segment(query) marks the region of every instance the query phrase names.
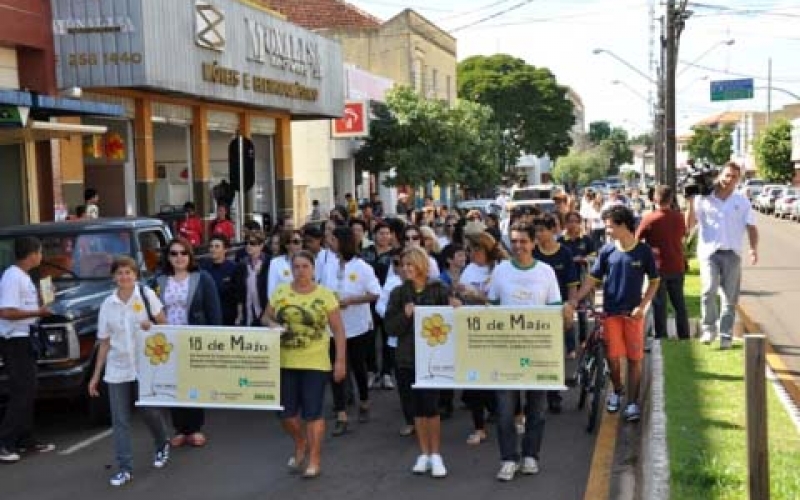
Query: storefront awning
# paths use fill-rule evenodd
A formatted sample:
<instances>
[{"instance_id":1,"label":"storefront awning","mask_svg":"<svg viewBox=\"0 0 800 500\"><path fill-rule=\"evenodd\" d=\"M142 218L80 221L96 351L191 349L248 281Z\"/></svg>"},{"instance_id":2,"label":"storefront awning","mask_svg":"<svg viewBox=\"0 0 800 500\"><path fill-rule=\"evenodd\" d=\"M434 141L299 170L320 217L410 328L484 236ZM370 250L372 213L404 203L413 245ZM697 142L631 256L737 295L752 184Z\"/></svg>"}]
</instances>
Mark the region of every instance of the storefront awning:
<instances>
[{"instance_id":1,"label":"storefront awning","mask_svg":"<svg viewBox=\"0 0 800 500\"><path fill-rule=\"evenodd\" d=\"M0 145L18 144L30 141L44 141L54 139L71 139L72 137L87 134L105 134L108 128L104 126L87 125L29 120L27 127L7 128L0 128Z\"/></svg>"},{"instance_id":2,"label":"storefront awning","mask_svg":"<svg viewBox=\"0 0 800 500\"><path fill-rule=\"evenodd\" d=\"M124 108L118 105L51 96L32 93L25 91L6 89L0 89L0 105L19 106L30 108L30 115L40 120L56 116L124 116Z\"/></svg>"}]
</instances>

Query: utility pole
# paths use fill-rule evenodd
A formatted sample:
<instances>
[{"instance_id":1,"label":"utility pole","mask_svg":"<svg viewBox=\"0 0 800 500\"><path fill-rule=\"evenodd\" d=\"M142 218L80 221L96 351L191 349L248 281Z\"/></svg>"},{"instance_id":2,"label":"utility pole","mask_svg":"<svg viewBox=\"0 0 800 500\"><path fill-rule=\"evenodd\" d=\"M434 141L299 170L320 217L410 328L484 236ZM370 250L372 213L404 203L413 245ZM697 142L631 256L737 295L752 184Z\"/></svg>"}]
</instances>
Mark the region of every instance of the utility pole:
<instances>
[{"instance_id":1,"label":"utility pole","mask_svg":"<svg viewBox=\"0 0 800 500\"><path fill-rule=\"evenodd\" d=\"M659 61L656 78L657 84L657 97L653 112L654 116L654 146L655 178L657 184L666 184L665 147L665 139L666 137L664 123L665 99L664 85L665 77L665 63L666 43L664 17L659 18L660 23L659 38Z\"/></svg>"},{"instance_id":2,"label":"utility pole","mask_svg":"<svg viewBox=\"0 0 800 500\"><path fill-rule=\"evenodd\" d=\"M666 182L674 191L677 183L676 164L676 92L675 85L679 43L680 36L685 26L685 22L689 15L686 9L688 0L681 0L680 5L676 7L676 0L668 0L666 18L666 70L664 74L665 80L664 84L665 90L665 130L666 138L665 142L666 164Z\"/></svg>"}]
</instances>

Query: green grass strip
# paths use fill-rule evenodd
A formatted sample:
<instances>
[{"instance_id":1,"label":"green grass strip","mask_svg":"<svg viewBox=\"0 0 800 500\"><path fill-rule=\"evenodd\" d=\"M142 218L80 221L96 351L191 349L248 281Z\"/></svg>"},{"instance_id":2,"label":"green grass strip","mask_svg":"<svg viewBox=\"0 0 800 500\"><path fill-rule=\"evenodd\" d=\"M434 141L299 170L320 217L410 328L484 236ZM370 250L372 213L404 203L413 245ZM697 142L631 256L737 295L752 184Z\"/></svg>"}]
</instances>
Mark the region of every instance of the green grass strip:
<instances>
[{"instance_id":1,"label":"green grass strip","mask_svg":"<svg viewBox=\"0 0 800 500\"><path fill-rule=\"evenodd\" d=\"M670 462L670 478L671 500L701 499L706 500L721 500L747 499L747 466L745 416L746 412L744 377L743 344L737 341L732 350L720 351L716 345L707 346L695 341L662 341L664 362L668 445ZM771 499L800 500L800 435L768 381L768 428Z\"/></svg>"}]
</instances>

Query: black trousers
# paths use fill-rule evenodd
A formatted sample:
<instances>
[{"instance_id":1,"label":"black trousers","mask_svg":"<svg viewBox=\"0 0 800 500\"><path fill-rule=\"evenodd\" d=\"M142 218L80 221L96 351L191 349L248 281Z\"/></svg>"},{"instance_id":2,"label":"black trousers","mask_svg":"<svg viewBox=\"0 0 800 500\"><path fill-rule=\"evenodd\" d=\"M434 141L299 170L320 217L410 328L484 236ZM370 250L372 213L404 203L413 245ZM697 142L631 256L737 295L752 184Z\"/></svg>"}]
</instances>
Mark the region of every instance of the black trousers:
<instances>
[{"instance_id":1,"label":"black trousers","mask_svg":"<svg viewBox=\"0 0 800 500\"><path fill-rule=\"evenodd\" d=\"M658 290L653 301L654 329L656 338L667 338L667 296L675 311L677 336L681 339L689 339L690 335L688 317L685 302L684 289L684 273L678 273L676 274L662 274Z\"/></svg>"},{"instance_id":2,"label":"black trousers","mask_svg":"<svg viewBox=\"0 0 800 500\"><path fill-rule=\"evenodd\" d=\"M171 414L173 426L177 434L189 435L201 431L205 421L205 410L202 408L171 408Z\"/></svg>"},{"instance_id":3,"label":"black trousers","mask_svg":"<svg viewBox=\"0 0 800 500\"><path fill-rule=\"evenodd\" d=\"M0 426L0 445L13 450L19 445L32 440L34 417L35 399L37 388L37 363L29 337L16 337L0 340L0 354L5 365L5 369L8 379L8 401L4 417Z\"/></svg>"},{"instance_id":4,"label":"black trousers","mask_svg":"<svg viewBox=\"0 0 800 500\"><path fill-rule=\"evenodd\" d=\"M363 403L369 401L367 365L367 353L369 345L369 339L366 333L358 336L347 339L347 358L349 371L354 376L358 390L359 400ZM346 403L346 386L348 379L347 377L341 382L332 382L332 386L334 409L335 412L345 411ZM335 361L335 342L331 338L330 349L331 362Z\"/></svg>"}]
</instances>

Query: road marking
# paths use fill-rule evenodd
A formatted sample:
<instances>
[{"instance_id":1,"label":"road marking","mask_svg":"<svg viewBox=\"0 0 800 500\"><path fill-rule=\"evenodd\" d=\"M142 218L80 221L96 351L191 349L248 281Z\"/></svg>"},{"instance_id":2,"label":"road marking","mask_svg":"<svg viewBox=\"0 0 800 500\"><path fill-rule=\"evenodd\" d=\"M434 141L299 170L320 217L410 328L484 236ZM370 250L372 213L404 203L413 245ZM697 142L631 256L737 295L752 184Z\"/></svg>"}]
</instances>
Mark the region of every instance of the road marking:
<instances>
[{"instance_id":1,"label":"road marking","mask_svg":"<svg viewBox=\"0 0 800 500\"><path fill-rule=\"evenodd\" d=\"M598 434L595 444L584 500L592 500L607 499L610 494L610 489L612 468L615 452L616 439L619 422L619 412L613 413L608 413L601 403L599 410L601 413ZM610 384L607 390L613 390Z\"/></svg>"},{"instance_id":2,"label":"road marking","mask_svg":"<svg viewBox=\"0 0 800 500\"><path fill-rule=\"evenodd\" d=\"M75 444L69 447L58 452L60 456L61 455L70 455L92 445L93 444L108 437L112 434L112 429L108 429Z\"/></svg>"}]
</instances>

